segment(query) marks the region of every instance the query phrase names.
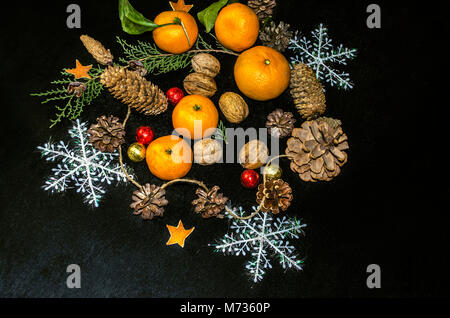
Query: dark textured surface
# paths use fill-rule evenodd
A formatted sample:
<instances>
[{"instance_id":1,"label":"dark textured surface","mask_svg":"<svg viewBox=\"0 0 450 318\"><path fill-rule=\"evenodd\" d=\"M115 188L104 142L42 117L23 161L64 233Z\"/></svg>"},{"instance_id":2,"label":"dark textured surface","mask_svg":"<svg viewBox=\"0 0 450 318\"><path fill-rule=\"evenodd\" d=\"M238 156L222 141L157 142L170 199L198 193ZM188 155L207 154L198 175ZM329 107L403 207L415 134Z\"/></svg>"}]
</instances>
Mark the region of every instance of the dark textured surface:
<instances>
[{"instance_id":1,"label":"dark textured surface","mask_svg":"<svg viewBox=\"0 0 450 318\"><path fill-rule=\"evenodd\" d=\"M9 111L2 119L1 175L0 250L0 296L55 297L304 297L412 296L444 295L439 277L444 258L429 248L448 237L428 213L426 218L415 211L425 211L423 191L427 184L419 182L420 156L403 156L410 151L418 152L418 140L401 134L401 128L412 127L421 100L416 91L430 86L430 79L419 75L414 54L425 45L427 21L414 15L417 9L410 4L382 4L382 30L369 30L365 25L367 1L279 1L274 18L290 23L293 28L308 34L318 23L325 23L335 43L358 48L358 57L346 67L356 86L348 92L326 87L327 115L341 120L350 142L349 161L338 178L328 183L311 184L303 182L289 170L288 161L281 161L285 180L291 184L295 198L286 215L299 217L307 224L306 235L294 243L305 260L304 272L285 271L275 262L261 283L255 285L248 280L243 266L249 258L215 254L208 245L228 232L228 222L223 220L205 220L194 214L190 202L194 198L195 186L177 185L169 188L167 198L170 203L163 218L145 222L131 214L129 207L133 185L110 186L100 207L92 210L83 204L81 196L72 190L51 196L40 188L44 180L51 172L52 165L41 160L36 148L51 136L55 140L67 140L68 120L49 130L49 119L55 115L52 105L41 105L39 99L30 97L29 93L48 89L50 80L58 78L60 68L73 67L76 57L85 65L94 62L79 41L79 35L86 33L99 40L118 57L122 54L114 36L119 35L132 42L138 39L152 41L151 34L134 37L121 32L115 1L78 2L82 9L82 30L70 30L65 27L67 1L33 2L7 12L2 31L1 68L1 106ZM255 191L243 189L239 183L240 166L235 163L205 167L195 165L187 177L204 180L208 185L217 184L233 202L249 207L254 203ZM295 110L287 92L277 99L265 104L248 100L251 115L243 122L242 127L263 127L267 115L278 106L289 112ZM169 112L157 117L145 117L133 112L127 128L127 143L133 142L135 128L141 125L151 125L157 136L169 134L172 130ZM81 119L90 122L104 113L124 117L127 108L105 92L90 106L85 108ZM187 227L197 227L183 248L164 245L169 236L165 224L175 225L180 218ZM223 69L217 80L220 91L237 90L232 75L233 57L219 56ZM382 267L382 290L367 290L365 268L373 262ZM66 289L66 266L73 263L80 264L82 272L82 288L77 290ZM172 86L181 86L187 70L150 78L165 91ZM136 8L150 18L168 7L166 1L132 1ZM148 171L145 163L132 164L140 181L159 183ZM206 6L207 1L195 1L194 13Z\"/></svg>"}]
</instances>

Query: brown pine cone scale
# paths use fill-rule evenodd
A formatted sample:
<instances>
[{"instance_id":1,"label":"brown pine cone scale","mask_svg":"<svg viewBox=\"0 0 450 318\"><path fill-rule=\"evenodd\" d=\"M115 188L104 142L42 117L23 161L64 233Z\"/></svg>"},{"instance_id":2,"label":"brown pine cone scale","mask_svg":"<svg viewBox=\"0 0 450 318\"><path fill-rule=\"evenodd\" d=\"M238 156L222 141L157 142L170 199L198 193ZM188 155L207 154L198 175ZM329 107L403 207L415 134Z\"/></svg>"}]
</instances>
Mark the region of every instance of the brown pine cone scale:
<instances>
[{"instance_id":1,"label":"brown pine cone scale","mask_svg":"<svg viewBox=\"0 0 450 318\"><path fill-rule=\"evenodd\" d=\"M347 161L347 155L345 151L349 148L347 135L343 132L340 121L329 118L322 117L315 120L304 122L300 128L295 128L292 133L292 137L288 139L287 143L286 154L290 156L291 162L290 169L297 172L302 180L314 182L319 181L329 181L341 173L341 168Z\"/></svg>"},{"instance_id":2,"label":"brown pine cone scale","mask_svg":"<svg viewBox=\"0 0 450 318\"><path fill-rule=\"evenodd\" d=\"M82 35L81 34L80 39L88 51L94 58L97 62L103 65L108 65L112 64L113 60L113 56L110 51L108 48L108 50L98 41L87 35Z\"/></svg>"},{"instance_id":3,"label":"brown pine cone scale","mask_svg":"<svg viewBox=\"0 0 450 318\"><path fill-rule=\"evenodd\" d=\"M167 110L168 105L168 101L164 93L155 85L151 83L144 78L137 72L118 66L110 66L104 70L100 77L101 84L107 87L113 96L132 107L136 110L146 115L157 115Z\"/></svg>"},{"instance_id":4,"label":"brown pine cone scale","mask_svg":"<svg viewBox=\"0 0 450 318\"><path fill-rule=\"evenodd\" d=\"M268 115L266 123L266 127L270 135L280 138L286 137L290 135L294 127L296 120L291 112L285 112L281 109L277 109Z\"/></svg>"},{"instance_id":5,"label":"brown pine cone scale","mask_svg":"<svg viewBox=\"0 0 450 318\"><path fill-rule=\"evenodd\" d=\"M248 0L247 4L256 14L260 20L262 20L272 15L273 13L273 9L276 5L276 1L274 0Z\"/></svg>"},{"instance_id":6,"label":"brown pine cone scale","mask_svg":"<svg viewBox=\"0 0 450 318\"><path fill-rule=\"evenodd\" d=\"M198 188L196 192L198 198L192 201L192 205L195 205L195 213L201 213L203 218L207 218L214 217L223 218L223 215L219 214L225 209L226 202L228 201L228 198L223 196L223 194L217 192L221 189L217 186L215 186L208 192L201 188Z\"/></svg>"},{"instance_id":7,"label":"brown pine cone scale","mask_svg":"<svg viewBox=\"0 0 450 318\"><path fill-rule=\"evenodd\" d=\"M281 52L285 51L289 44L290 40L293 36L293 32L289 30L290 25L285 23L282 21L277 25L272 20L270 24L260 31L259 38L262 41L263 45L273 48Z\"/></svg>"},{"instance_id":8,"label":"brown pine cone scale","mask_svg":"<svg viewBox=\"0 0 450 318\"><path fill-rule=\"evenodd\" d=\"M132 198L133 202L130 204L130 208L134 209L133 214L136 215L141 215L142 219L146 220L151 219L156 216L163 216L164 208L168 203L165 197L165 189L161 189L159 186L153 185L147 183L142 189L137 190L133 192Z\"/></svg>"},{"instance_id":9,"label":"brown pine cone scale","mask_svg":"<svg viewBox=\"0 0 450 318\"><path fill-rule=\"evenodd\" d=\"M281 211L285 211L289 207L292 200L293 199L292 190L288 183L283 181L282 179L271 179L262 184L258 186L257 198L256 200L258 204L261 204L261 210L264 212L272 212L273 214L277 214Z\"/></svg>"},{"instance_id":10,"label":"brown pine cone scale","mask_svg":"<svg viewBox=\"0 0 450 318\"><path fill-rule=\"evenodd\" d=\"M124 135L125 137L125 132L124 128L122 124L118 118L111 115L108 117L104 115L96 119L98 124L92 124L88 130L89 138L89 142L97 149L103 152L113 152L117 150L119 146L125 142Z\"/></svg>"},{"instance_id":11,"label":"brown pine cone scale","mask_svg":"<svg viewBox=\"0 0 450 318\"><path fill-rule=\"evenodd\" d=\"M299 113L304 119L311 120L317 118L325 112L326 106L326 101L322 86L311 67L308 66L302 63L298 63L294 67L291 73L290 88L290 93L297 108Z\"/></svg>"}]
</instances>

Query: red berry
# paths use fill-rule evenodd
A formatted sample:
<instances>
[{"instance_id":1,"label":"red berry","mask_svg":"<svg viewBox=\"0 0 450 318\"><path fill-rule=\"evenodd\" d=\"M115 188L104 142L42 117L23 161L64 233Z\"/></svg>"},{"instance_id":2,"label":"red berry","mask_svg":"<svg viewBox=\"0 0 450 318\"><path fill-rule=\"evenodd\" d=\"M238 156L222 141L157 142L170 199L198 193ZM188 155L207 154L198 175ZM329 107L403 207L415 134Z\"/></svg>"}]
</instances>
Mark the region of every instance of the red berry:
<instances>
[{"instance_id":1,"label":"red berry","mask_svg":"<svg viewBox=\"0 0 450 318\"><path fill-rule=\"evenodd\" d=\"M256 171L248 169L248 170L243 171L240 178L241 182L242 185L246 188L255 188L259 183L259 179L260 179L259 175Z\"/></svg>"},{"instance_id":2,"label":"red berry","mask_svg":"<svg viewBox=\"0 0 450 318\"><path fill-rule=\"evenodd\" d=\"M173 87L167 91L166 95L171 105L173 106L177 105L180 100L184 97L184 93L181 89L177 87Z\"/></svg>"},{"instance_id":3,"label":"red berry","mask_svg":"<svg viewBox=\"0 0 450 318\"><path fill-rule=\"evenodd\" d=\"M142 126L138 128L136 132L136 138L137 142L143 144L143 145L147 145L150 144L154 137L154 133L152 129L148 126Z\"/></svg>"}]
</instances>

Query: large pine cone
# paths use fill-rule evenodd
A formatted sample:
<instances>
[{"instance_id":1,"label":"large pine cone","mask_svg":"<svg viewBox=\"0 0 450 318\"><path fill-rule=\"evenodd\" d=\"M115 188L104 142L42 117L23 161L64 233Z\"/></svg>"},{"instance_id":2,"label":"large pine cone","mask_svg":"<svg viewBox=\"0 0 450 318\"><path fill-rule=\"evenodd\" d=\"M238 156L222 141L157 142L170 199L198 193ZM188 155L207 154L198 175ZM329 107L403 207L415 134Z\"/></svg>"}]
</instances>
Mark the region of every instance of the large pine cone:
<instances>
[{"instance_id":1,"label":"large pine cone","mask_svg":"<svg viewBox=\"0 0 450 318\"><path fill-rule=\"evenodd\" d=\"M108 48L108 50L104 49L106 48L100 42L94 39L87 35L82 35L81 34L80 39L88 51L94 58L97 62L103 65L108 65L112 64L113 60L113 56Z\"/></svg>"},{"instance_id":2,"label":"large pine cone","mask_svg":"<svg viewBox=\"0 0 450 318\"><path fill-rule=\"evenodd\" d=\"M259 205L262 201L261 210L264 212L271 212L274 214L278 214L280 210L285 211L289 207L292 200L293 199L292 190L288 183L283 181L282 179L271 179L262 184L258 186L257 198L256 200Z\"/></svg>"},{"instance_id":3,"label":"large pine cone","mask_svg":"<svg viewBox=\"0 0 450 318\"><path fill-rule=\"evenodd\" d=\"M133 214L137 215L141 215L142 219L151 219L155 216L163 216L164 208L162 208L168 204L168 202L165 197L166 193L164 189L160 189L160 187L153 185L147 183L142 189L134 191L132 198L133 202L130 204L130 208L134 209Z\"/></svg>"},{"instance_id":4,"label":"large pine cone","mask_svg":"<svg viewBox=\"0 0 450 318\"><path fill-rule=\"evenodd\" d=\"M322 86L316 77L312 68L302 63L298 63L294 67L291 73L290 92L296 106L301 116L305 119L309 120L317 118L325 112L326 106L326 101Z\"/></svg>"},{"instance_id":5,"label":"large pine cone","mask_svg":"<svg viewBox=\"0 0 450 318\"><path fill-rule=\"evenodd\" d=\"M266 127L270 135L280 138L286 137L290 135L294 127L296 120L293 116L295 116L290 112L285 112L281 109L277 109L267 116Z\"/></svg>"},{"instance_id":6,"label":"large pine cone","mask_svg":"<svg viewBox=\"0 0 450 318\"><path fill-rule=\"evenodd\" d=\"M293 36L293 32L289 30L290 25L283 22L281 22L277 26L272 20L270 25L266 26L263 30L260 31L259 35L259 39L262 41L263 45L273 48L281 52L285 51L289 44L290 40Z\"/></svg>"},{"instance_id":7,"label":"large pine cone","mask_svg":"<svg viewBox=\"0 0 450 318\"><path fill-rule=\"evenodd\" d=\"M103 152L113 152L117 150L119 146L125 142L124 135L125 137L125 131L123 125L118 118L111 115L108 117L104 115L96 119L98 124L92 124L88 130L89 138L89 142L97 149Z\"/></svg>"},{"instance_id":8,"label":"large pine cone","mask_svg":"<svg viewBox=\"0 0 450 318\"><path fill-rule=\"evenodd\" d=\"M249 0L247 4L257 15L260 20L262 20L272 15L273 13L273 9L276 5L276 1L274 0Z\"/></svg>"},{"instance_id":9,"label":"large pine cone","mask_svg":"<svg viewBox=\"0 0 450 318\"><path fill-rule=\"evenodd\" d=\"M295 172L297 172L302 180L315 182L319 180L326 181L330 181L340 173L342 167L347 161L347 155L345 150L349 149L347 137L342 130L340 120L322 117L312 121L307 121L302 124L301 128L295 128L292 133L292 137L288 139L287 144L286 154L292 156L290 168Z\"/></svg>"},{"instance_id":10,"label":"large pine cone","mask_svg":"<svg viewBox=\"0 0 450 318\"><path fill-rule=\"evenodd\" d=\"M114 66L110 66L104 70L100 77L102 85L106 86L114 97L129 105L145 115L156 115L166 111L168 106L168 102L164 93L155 85L148 81L136 72L122 67Z\"/></svg>"},{"instance_id":11,"label":"large pine cone","mask_svg":"<svg viewBox=\"0 0 450 318\"><path fill-rule=\"evenodd\" d=\"M221 218L224 216L219 214L225 209L226 202L228 201L228 198L223 196L223 194L217 192L221 189L217 186L215 186L208 192L201 188L198 188L196 191L198 198L192 201L192 205L195 205L195 213L201 213L203 218L217 217Z\"/></svg>"}]
</instances>

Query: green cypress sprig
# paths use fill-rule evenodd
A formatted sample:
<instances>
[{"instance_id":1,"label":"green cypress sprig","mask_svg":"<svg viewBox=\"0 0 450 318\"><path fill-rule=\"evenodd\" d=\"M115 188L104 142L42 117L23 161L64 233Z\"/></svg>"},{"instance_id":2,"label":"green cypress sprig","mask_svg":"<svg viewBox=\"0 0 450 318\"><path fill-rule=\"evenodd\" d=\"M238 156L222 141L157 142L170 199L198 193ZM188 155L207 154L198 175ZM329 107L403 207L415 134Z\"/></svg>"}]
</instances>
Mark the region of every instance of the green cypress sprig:
<instances>
[{"instance_id":1,"label":"green cypress sprig","mask_svg":"<svg viewBox=\"0 0 450 318\"><path fill-rule=\"evenodd\" d=\"M119 37L116 38L124 53L125 57L119 58L120 63L127 64L132 60L136 60L141 61L148 73L151 73L155 75L166 73L183 69L189 66L191 58L196 54L202 52L212 52L229 54L238 56L238 54L231 51L222 46L213 35L209 35L216 40L213 46L210 44L199 34L197 41L194 46L194 48L184 53L180 54L162 53L154 43L139 41L134 45Z\"/></svg>"},{"instance_id":2,"label":"green cypress sprig","mask_svg":"<svg viewBox=\"0 0 450 318\"><path fill-rule=\"evenodd\" d=\"M63 105L59 104L55 105L56 111L56 117L50 120L50 128L54 126L64 118L67 118L71 120L77 119L81 114L85 106L90 105L95 98L99 96L103 88L98 77L103 72L103 68L97 66L92 68L89 72L91 79L81 79L86 86L86 89L78 99L74 94L69 94L66 87L73 81L71 77L74 76L62 70L61 73L62 78L57 80L51 81L50 84L59 86L58 87L41 92L29 94L32 96L41 97L43 98L41 104L46 104L50 102L66 102Z\"/></svg>"}]
</instances>

